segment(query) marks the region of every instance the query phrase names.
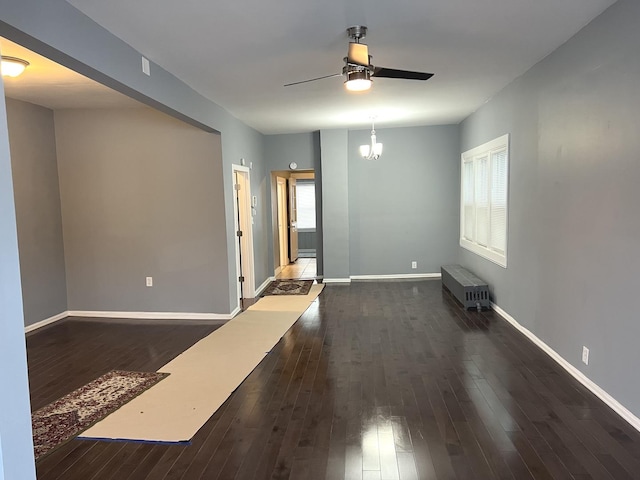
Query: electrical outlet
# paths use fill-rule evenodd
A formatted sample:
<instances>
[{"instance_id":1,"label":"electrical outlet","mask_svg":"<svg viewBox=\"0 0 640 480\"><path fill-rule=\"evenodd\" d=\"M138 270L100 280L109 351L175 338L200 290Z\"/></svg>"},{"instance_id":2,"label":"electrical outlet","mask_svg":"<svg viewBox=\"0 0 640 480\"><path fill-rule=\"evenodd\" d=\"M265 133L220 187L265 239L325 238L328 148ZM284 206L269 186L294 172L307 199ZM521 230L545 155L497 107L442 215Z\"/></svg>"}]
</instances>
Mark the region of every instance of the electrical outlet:
<instances>
[{"instance_id":1,"label":"electrical outlet","mask_svg":"<svg viewBox=\"0 0 640 480\"><path fill-rule=\"evenodd\" d=\"M417 261L412 261L411 266L412 269L417 269Z\"/></svg>"},{"instance_id":2,"label":"electrical outlet","mask_svg":"<svg viewBox=\"0 0 640 480\"><path fill-rule=\"evenodd\" d=\"M146 277L146 286L148 287L152 287L153 285L153 277Z\"/></svg>"},{"instance_id":3,"label":"electrical outlet","mask_svg":"<svg viewBox=\"0 0 640 480\"><path fill-rule=\"evenodd\" d=\"M589 349L585 346L583 346L582 355L582 362L586 365L590 364L589 363Z\"/></svg>"}]
</instances>

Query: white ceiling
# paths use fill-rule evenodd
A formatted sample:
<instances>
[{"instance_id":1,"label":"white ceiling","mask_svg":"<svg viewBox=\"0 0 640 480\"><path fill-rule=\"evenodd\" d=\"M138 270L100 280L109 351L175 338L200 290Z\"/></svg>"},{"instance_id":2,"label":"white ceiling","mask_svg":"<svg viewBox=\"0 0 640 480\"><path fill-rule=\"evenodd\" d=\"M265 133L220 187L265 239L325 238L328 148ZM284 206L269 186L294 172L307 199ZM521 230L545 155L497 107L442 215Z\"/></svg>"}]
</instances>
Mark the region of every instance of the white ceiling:
<instances>
[{"instance_id":1,"label":"white ceiling","mask_svg":"<svg viewBox=\"0 0 640 480\"><path fill-rule=\"evenodd\" d=\"M616 0L279 0L275 2L260 0L238 0L231 2L192 0L66 0L120 38L249 125L266 134L310 131L327 128L366 127L372 114L376 116L378 127L459 123L489 98L567 40ZM378 78L369 92L361 94L346 93L339 77L291 87L282 87L287 83L340 72L347 49L346 27L357 24L369 26L366 40L374 65L436 73L428 82Z\"/></svg>"},{"instance_id":2,"label":"white ceiling","mask_svg":"<svg viewBox=\"0 0 640 480\"><path fill-rule=\"evenodd\" d=\"M5 92L6 96L52 109L72 108L138 107L142 105L134 100L75 72L6 39L0 37L0 49L3 55L16 57L27 60L30 64L23 74L15 78L3 77Z\"/></svg>"}]
</instances>

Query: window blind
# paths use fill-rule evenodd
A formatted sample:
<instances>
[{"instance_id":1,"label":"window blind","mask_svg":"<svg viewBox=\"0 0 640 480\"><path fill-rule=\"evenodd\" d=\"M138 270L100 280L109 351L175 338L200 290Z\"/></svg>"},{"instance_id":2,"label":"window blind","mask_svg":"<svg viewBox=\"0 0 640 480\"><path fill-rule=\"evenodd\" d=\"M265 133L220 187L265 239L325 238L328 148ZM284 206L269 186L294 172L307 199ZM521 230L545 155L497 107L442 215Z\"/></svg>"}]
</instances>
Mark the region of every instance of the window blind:
<instances>
[{"instance_id":1,"label":"window blind","mask_svg":"<svg viewBox=\"0 0 640 480\"><path fill-rule=\"evenodd\" d=\"M315 199L315 185L313 182L309 182L298 180L296 184L297 202L297 229L316 229Z\"/></svg>"},{"instance_id":2,"label":"window blind","mask_svg":"<svg viewBox=\"0 0 640 480\"><path fill-rule=\"evenodd\" d=\"M460 245L505 267L507 254L508 188L509 135L505 135L462 154L460 221Z\"/></svg>"}]
</instances>

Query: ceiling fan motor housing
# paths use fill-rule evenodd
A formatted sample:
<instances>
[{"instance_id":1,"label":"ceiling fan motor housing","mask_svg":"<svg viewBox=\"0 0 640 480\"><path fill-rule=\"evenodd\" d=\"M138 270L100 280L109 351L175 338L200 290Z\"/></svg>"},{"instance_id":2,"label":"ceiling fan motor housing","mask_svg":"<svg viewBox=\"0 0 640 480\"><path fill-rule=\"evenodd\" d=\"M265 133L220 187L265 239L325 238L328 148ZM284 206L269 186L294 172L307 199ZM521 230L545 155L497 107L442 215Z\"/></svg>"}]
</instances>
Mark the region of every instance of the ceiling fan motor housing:
<instances>
[{"instance_id":1,"label":"ceiling fan motor housing","mask_svg":"<svg viewBox=\"0 0 640 480\"><path fill-rule=\"evenodd\" d=\"M355 25L357 26L352 26L346 29L349 37L354 39L357 43L361 39L365 38L367 31L367 27L365 26Z\"/></svg>"}]
</instances>

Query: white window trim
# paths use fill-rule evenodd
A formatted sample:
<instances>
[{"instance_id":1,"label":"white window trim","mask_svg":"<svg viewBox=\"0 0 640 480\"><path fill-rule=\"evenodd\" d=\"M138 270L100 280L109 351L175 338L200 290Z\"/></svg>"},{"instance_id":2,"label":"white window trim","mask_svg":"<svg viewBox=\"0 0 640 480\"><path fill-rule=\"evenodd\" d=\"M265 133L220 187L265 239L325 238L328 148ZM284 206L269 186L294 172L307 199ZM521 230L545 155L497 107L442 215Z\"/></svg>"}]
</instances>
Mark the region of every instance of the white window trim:
<instances>
[{"instance_id":1,"label":"white window trim","mask_svg":"<svg viewBox=\"0 0 640 480\"><path fill-rule=\"evenodd\" d=\"M460 246L505 268L507 267L508 244L509 194L509 176L510 150L509 133L461 154L460 193ZM507 192L505 227L505 247L504 254L464 238L465 215L464 210L464 166L465 162L473 161L473 159L488 156L490 163L491 153L504 149L506 149L507 155L507 162L506 170L507 180L506 184Z\"/></svg>"}]
</instances>

